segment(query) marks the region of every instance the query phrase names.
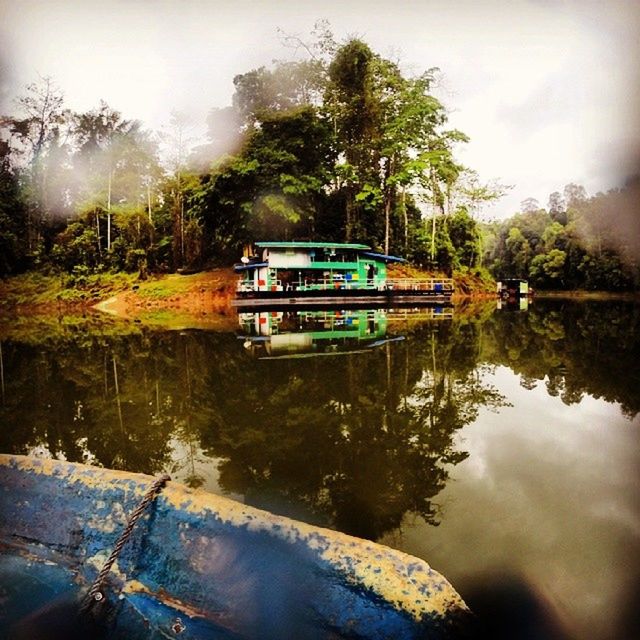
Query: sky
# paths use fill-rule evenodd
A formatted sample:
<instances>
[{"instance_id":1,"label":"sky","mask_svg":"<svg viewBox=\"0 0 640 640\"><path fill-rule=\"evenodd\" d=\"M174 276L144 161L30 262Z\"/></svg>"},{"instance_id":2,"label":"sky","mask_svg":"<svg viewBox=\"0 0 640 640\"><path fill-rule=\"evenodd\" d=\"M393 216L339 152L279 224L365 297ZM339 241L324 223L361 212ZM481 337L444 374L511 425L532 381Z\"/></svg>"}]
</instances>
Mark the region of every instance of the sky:
<instances>
[{"instance_id":1,"label":"sky","mask_svg":"<svg viewBox=\"0 0 640 640\"><path fill-rule=\"evenodd\" d=\"M281 31L307 39L317 20L327 19L338 42L356 36L366 41L376 52L398 60L408 75L437 66L442 72L435 92L449 110L449 125L465 132L472 140L457 152L460 162L478 172L483 182L495 181L511 187L502 200L482 213L486 219L512 216L523 199L534 196L545 207L550 193L573 181L584 185L590 195L616 187L640 168L640 3L632 0L357 0L125 0L0 0L0 113L16 113L15 100L28 84L50 75L64 93L67 107L78 111L96 107L101 98L128 118L141 119L148 128L156 130L167 124L172 110L188 113L200 131L210 108L230 105L234 76L279 59L295 59L296 51L283 45Z\"/></svg>"}]
</instances>

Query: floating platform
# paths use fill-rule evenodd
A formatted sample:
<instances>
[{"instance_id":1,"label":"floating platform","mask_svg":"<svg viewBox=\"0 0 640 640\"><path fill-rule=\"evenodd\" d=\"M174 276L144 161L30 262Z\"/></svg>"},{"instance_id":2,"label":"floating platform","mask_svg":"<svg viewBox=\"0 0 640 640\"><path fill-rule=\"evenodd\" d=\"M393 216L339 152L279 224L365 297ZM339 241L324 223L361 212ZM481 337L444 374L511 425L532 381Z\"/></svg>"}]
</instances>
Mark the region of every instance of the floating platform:
<instances>
[{"instance_id":1,"label":"floating platform","mask_svg":"<svg viewBox=\"0 0 640 640\"><path fill-rule=\"evenodd\" d=\"M231 304L239 309L300 307L305 308L343 308L372 307L389 308L400 306L440 306L450 304L453 291L453 281L441 281L433 282L428 280L409 283L394 283L382 288L323 288L303 290L285 290L278 288L271 290L239 290Z\"/></svg>"}]
</instances>

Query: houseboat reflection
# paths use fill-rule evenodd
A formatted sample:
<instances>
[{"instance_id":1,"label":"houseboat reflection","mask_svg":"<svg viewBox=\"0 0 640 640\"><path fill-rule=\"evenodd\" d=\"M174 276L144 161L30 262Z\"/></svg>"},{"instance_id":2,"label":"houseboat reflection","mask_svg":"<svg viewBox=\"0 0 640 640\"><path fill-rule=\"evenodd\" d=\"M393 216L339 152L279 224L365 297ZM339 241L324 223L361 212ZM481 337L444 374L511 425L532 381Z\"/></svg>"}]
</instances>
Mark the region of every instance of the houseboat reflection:
<instances>
[{"instance_id":1,"label":"houseboat reflection","mask_svg":"<svg viewBox=\"0 0 640 640\"><path fill-rule=\"evenodd\" d=\"M382 309L360 309L340 310L281 311L267 311L256 313L239 313L239 321L245 348L258 358L279 358L360 353L387 343L405 339L402 335L387 335L389 321L397 316L398 312ZM433 307L419 311L422 320L426 313L430 319L444 319L453 317L453 307ZM399 312L404 319L410 311L405 309Z\"/></svg>"}]
</instances>

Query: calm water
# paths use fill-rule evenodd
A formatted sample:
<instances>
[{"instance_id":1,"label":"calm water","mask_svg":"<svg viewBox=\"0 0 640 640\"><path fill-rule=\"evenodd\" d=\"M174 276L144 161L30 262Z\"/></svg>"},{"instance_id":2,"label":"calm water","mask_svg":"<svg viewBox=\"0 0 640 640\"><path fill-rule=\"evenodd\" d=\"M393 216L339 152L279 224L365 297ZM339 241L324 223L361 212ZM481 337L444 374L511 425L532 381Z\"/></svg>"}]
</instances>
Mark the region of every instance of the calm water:
<instances>
[{"instance_id":1,"label":"calm water","mask_svg":"<svg viewBox=\"0 0 640 640\"><path fill-rule=\"evenodd\" d=\"M153 474L165 470L190 486L202 486L262 508L379 541L423 558L450 579L465 598L481 607L488 594L521 593L559 622L570 638L630 638L640 586L640 416L640 306L627 302L582 302L538 300L527 311L496 309L492 306L409 312L366 311L335 313L241 315L233 332L165 331L103 319L59 319L42 329L22 319L4 319L0 326L0 451L50 456Z\"/></svg>"}]
</instances>

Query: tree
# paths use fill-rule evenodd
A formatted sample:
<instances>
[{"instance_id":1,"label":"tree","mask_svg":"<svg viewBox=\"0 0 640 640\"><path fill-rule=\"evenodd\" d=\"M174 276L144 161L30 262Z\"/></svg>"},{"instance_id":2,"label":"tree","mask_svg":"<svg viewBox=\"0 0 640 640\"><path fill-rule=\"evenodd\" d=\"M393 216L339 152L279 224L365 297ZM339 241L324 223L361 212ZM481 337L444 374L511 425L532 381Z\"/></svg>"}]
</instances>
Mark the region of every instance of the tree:
<instances>
[{"instance_id":1,"label":"tree","mask_svg":"<svg viewBox=\"0 0 640 640\"><path fill-rule=\"evenodd\" d=\"M39 82L28 85L25 94L17 99L20 115L16 117L2 117L2 124L7 133L11 154L23 171L25 191L26 195L25 200L27 211L26 239L29 252L34 252L41 241L44 227L48 221L51 212L47 202L49 170L51 166L48 159L57 160L55 152L52 158L48 157L52 144L61 148L62 130L68 120L68 113L63 108L63 96L50 77L43 77Z\"/></svg>"},{"instance_id":2,"label":"tree","mask_svg":"<svg viewBox=\"0 0 640 640\"><path fill-rule=\"evenodd\" d=\"M529 276L536 286L547 288L556 288L560 289L564 288L564 273L566 258L566 252L558 249L551 249L549 253L536 255L532 260L529 270Z\"/></svg>"},{"instance_id":3,"label":"tree","mask_svg":"<svg viewBox=\"0 0 640 640\"><path fill-rule=\"evenodd\" d=\"M462 266L472 268L480 263L481 253L480 234L477 224L469 214L465 208L460 207L450 219L448 225L449 236L456 253L454 266L458 267Z\"/></svg>"},{"instance_id":4,"label":"tree","mask_svg":"<svg viewBox=\"0 0 640 640\"><path fill-rule=\"evenodd\" d=\"M558 222L554 221L553 223L546 227L542 235L542 240L544 251L548 252L554 249L564 250L567 244L567 240L565 228Z\"/></svg>"},{"instance_id":5,"label":"tree","mask_svg":"<svg viewBox=\"0 0 640 640\"><path fill-rule=\"evenodd\" d=\"M241 154L230 158L202 179L201 189L194 200L198 216L202 219L205 242L211 250L210 257L217 260L238 250L240 244L250 239L314 238L320 213L326 209L326 187L334 158L328 124L311 105L262 114L260 127L249 132Z\"/></svg>"},{"instance_id":6,"label":"tree","mask_svg":"<svg viewBox=\"0 0 640 640\"><path fill-rule=\"evenodd\" d=\"M567 208L574 208L585 202L587 198L587 194L584 187L575 183L570 183L565 186L563 191L565 203Z\"/></svg>"},{"instance_id":7,"label":"tree","mask_svg":"<svg viewBox=\"0 0 640 640\"><path fill-rule=\"evenodd\" d=\"M523 213L534 213L541 209L538 200L534 198L530 197L523 200L520 204L520 208Z\"/></svg>"},{"instance_id":8,"label":"tree","mask_svg":"<svg viewBox=\"0 0 640 640\"><path fill-rule=\"evenodd\" d=\"M346 219L345 228L347 241L358 238L365 239L368 235L363 218L364 210L371 200L363 195L364 185L377 185L377 164L378 154L375 148L378 141L375 134L379 121L378 106L374 97L373 53L367 45L359 40L353 39L339 49L331 62L328 72L330 82L324 99L335 128L339 154L343 157L338 170L338 186L346 191ZM375 188L370 188L369 192L373 198L379 197Z\"/></svg>"},{"instance_id":9,"label":"tree","mask_svg":"<svg viewBox=\"0 0 640 640\"><path fill-rule=\"evenodd\" d=\"M563 225L566 225L567 221L565 200L558 190L549 194L548 209L550 215L553 220Z\"/></svg>"},{"instance_id":10,"label":"tree","mask_svg":"<svg viewBox=\"0 0 640 640\"><path fill-rule=\"evenodd\" d=\"M4 141L0 140L0 277L19 272L25 268L28 249L27 242L27 208L22 196L17 176L11 166L9 145Z\"/></svg>"},{"instance_id":11,"label":"tree","mask_svg":"<svg viewBox=\"0 0 640 640\"><path fill-rule=\"evenodd\" d=\"M509 253L509 259L508 263L512 266L513 272L511 275L517 277L527 277L529 266L529 262L531 258L531 248L529 243L518 227L512 227L509 231L506 242L506 246Z\"/></svg>"},{"instance_id":12,"label":"tree","mask_svg":"<svg viewBox=\"0 0 640 640\"><path fill-rule=\"evenodd\" d=\"M431 238L435 238L435 211L444 213L452 188L462 168L453 160L453 146L468 139L459 131L443 131L447 115L442 104L429 93L437 69L432 69L415 78L404 78L397 64L375 54L360 40L353 39L338 49L329 67L329 81L325 98L325 108L334 125L338 155L336 189L343 191L346 208L346 239L356 238L384 248L387 253L395 248L408 247L409 230L406 204L407 194L413 190L426 194L433 210Z\"/></svg>"},{"instance_id":13,"label":"tree","mask_svg":"<svg viewBox=\"0 0 640 640\"><path fill-rule=\"evenodd\" d=\"M233 106L228 107L212 109L207 116L207 142L194 147L187 160L187 165L189 169L197 173L202 174L214 169L215 165L221 161L225 156L235 155L241 152L241 148L246 134L242 129L243 120L240 114Z\"/></svg>"},{"instance_id":14,"label":"tree","mask_svg":"<svg viewBox=\"0 0 640 640\"><path fill-rule=\"evenodd\" d=\"M478 216L485 205L501 198L505 195L512 186L499 183L496 179L485 183L481 182L477 171L465 167L460 173L459 177L454 186L453 200L459 206L464 206L473 218Z\"/></svg>"},{"instance_id":15,"label":"tree","mask_svg":"<svg viewBox=\"0 0 640 640\"><path fill-rule=\"evenodd\" d=\"M93 209L96 216L95 220L97 241L100 245L103 236L106 242L105 249L107 253L111 250L113 239L112 218L115 207L123 206L144 208L151 222L152 214L152 200L151 191L156 189L160 175L160 168L157 156L157 146L149 133L143 130L140 122L123 119L120 113L112 109L102 101L98 108L75 116L74 136L76 141L77 151L73 159L75 171L80 180L76 206L77 210ZM106 217L106 230L101 231L101 217Z\"/></svg>"}]
</instances>

